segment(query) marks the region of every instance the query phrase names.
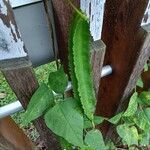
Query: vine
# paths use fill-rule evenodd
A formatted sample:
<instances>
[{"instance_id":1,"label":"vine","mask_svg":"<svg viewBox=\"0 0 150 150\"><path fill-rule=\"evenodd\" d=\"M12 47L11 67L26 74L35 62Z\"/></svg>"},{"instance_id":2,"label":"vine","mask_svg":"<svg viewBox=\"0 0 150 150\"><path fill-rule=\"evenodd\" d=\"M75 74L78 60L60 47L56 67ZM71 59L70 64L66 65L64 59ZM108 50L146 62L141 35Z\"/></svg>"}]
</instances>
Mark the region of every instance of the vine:
<instances>
[{"instance_id":1,"label":"vine","mask_svg":"<svg viewBox=\"0 0 150 150\"><path fill-rule=\"evenodd\" d=\"M61 67L55 72L50 73L48 85L42 84L34 94L31 99L26 112L25 112L23 125L25 125L30 122L43 115L46 124L48 128L56 134L63 150L71 150L75 149L82 150L114 150L118 148L134 150L135 149L139 149L146 146L149 146L150 134L150 107L150 92L143 92L139 95L136 90L130 99L129 105L126 111L121 112L112 118L106 118L99 116L94 116L95 110L96 100L94 91L90 60L90 37L88 21L81 13L76 12L74 15L70 31L69 42L69 62L70 74L72 82L74 97L65 97L64 95L66 87L68 82L68 78ZM101 131L96 129L95 126L101 124L104 120L116 126L116 131L120 137L120 141L114 144L112 140L104 141ZM141 78L136 85L143 87L143 83ZM59 98L54 95L54 92L59 94ZM148 67L145 66L146 72Z\"/></svg>"}]
</instances>

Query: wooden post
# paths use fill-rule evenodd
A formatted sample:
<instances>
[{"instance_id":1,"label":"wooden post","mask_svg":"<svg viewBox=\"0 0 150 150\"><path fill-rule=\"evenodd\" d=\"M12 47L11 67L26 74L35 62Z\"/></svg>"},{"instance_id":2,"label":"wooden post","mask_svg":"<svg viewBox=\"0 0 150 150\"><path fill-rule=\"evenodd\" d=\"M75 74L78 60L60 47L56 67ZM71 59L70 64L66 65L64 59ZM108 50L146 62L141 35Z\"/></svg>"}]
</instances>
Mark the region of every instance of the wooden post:
<instances>
[{"instance_id":1,"label":"wooden post","mask_svg":"<svg viewBox=\"0 0 150 150\"><path fill-rule=\"evenodd\" d=\"M150 55L150 32L149 27L150 27L149 25L147 29L147 27L145 28L141 28L140 31L142 34L143 35L138 37L140 37L144 40L142 44L141 42L141 46L139 54L138 54L139 56L136 61L136 63L134 67L130 76L129 80L122 97L118 106L118 108L116 112L120 112L125 109L126 109L126 105L127 107L129 100L129 96L130 98L133 89L136 85L136 83L141 74L145 64L148 59L149 59ZM114 129L112 128L114 127L110 127L109 132L107 134L107 139L115 139L115 142L117 138L119 140ZM144 88L147 88L145 87L149 85L147 84L146 84Z\"/></svg>"},{"instance_id":2,"label":"wooden post","mask_svg":"<svg viewBox=\"0 0 150 150\"><path fill-rule=\"evenodd\" d=\"M26 109L27 106L31 97L35 91L38 87L39 86L33 70L31 62L29 61L24 43L22 40L14 18L13 12L10 5L9 4L6 0L0 0L0 52L0 69L3 73L10 86L15 93L18 98L25 109ZM58 150L59 146L55 136L52 133L46 126L43 119L39 118L34 123L48 150L49 149L54 150Z\"/></svg>"},{"instance_id":3,"label":"wooden post","mask_svg":"<svg viewBox=\"0 0 150 150\"><path fill-rule=\"evenodd\" d=\"M96 95L97 99L98 97L99 88L101 76L100 75L102 70L104 59L105 54L106 46L103 42L104 41L99 40L95 42L92 42L91 47L91 59L92 69L93 75L94 87Z\"/></svg>"},{"instance_id":4,"label":"wooden post","mask_svg":"<svg viewBox=\"0 0 150 150\"><path fill-rule=\"evenodd\" d=\"M57 0L52 0L54 11L55 20L56 26L56 31L58 42L58 47L59 53L61 60L64 65L65 69L68 70L68 50L67 52L68 46L68 39L69 29L73 15L73 11L74 12L72 8L66 0L61 0L63 1ZM96 94L96 95L98 94L100 78L100 74L103 64L104 57L105 53L105 44L101 41L100 40L96 42L92 42L91 47L92 51L91 56L91 62L93 70L94 79L94 83ZM74 4L78 9L79 7L80 1L78 0L74 0Z\"/></svg>"},{"instance_id":5,"label":"wooden post","mask_svg":"<svg viewBox=\"0 0 150 150\"><path fill-rule=\"evenodd\" d=\"M68 43L69 29L71 21L73 14L73 10L72 8L67 1L68 0L52 0L53 7L54 11L54 17L56 28L57 41L58 43L59 56L63 64L66 71L68 70L68 56L67 51L68 47ZM79 4L79 0L74 0L74 3L78 8Z\"/></svg>"},{"instance_id":6,"label":"wooden post","mask_svg":"<svg viewBox=\"0 0 150 150\"><path fill-rule=\"evenodd\" d=\"M11 150L11 149L15 150L17 149L24 150L28 149L29 150L34 150L35 148L35 147L29 139L24 133L16 124L10 117L7 117L0 120L0 140L1 138L0 142L1 144L0 149L6 150L5 149L5 148Z\"/></svg>"},{"instance_id":7,"label":"wooden post","mask_svg":"<svg viewBox=\"0 0 150 150\"><path fill-rule=\"evenodd\" d=\"M105 78L101 80L100 90L97 108L97 114L107 117L112 117L116 112L121 101L121 103L128 97L135 86L136 81L142 70L145 62L146 62L147 58L146 54L150 54L147 48L149 40L149 36L147 32L140 27L142 19L144 15L145 10L149 0L134 0L136 1L130 0L126 1L118 0L106 0L105 12L103 30L102 38L105 43L107 47L106 51L105 64L110 64L113 68L113 75L109 77ZM105 125L103 128L104 133L106 134L109 126Z\"/></svg>"},{"instance_id":8,"label":"wooden post","mask_svg":"<svg viewBox=\"0 0 150 150\"><path fill-rule=\"evenodd\" d=\"M0 134L0 149L3 150L15 150L14 144L13 146L10 142L9 142Z\"/></svg>"}]
</instances>

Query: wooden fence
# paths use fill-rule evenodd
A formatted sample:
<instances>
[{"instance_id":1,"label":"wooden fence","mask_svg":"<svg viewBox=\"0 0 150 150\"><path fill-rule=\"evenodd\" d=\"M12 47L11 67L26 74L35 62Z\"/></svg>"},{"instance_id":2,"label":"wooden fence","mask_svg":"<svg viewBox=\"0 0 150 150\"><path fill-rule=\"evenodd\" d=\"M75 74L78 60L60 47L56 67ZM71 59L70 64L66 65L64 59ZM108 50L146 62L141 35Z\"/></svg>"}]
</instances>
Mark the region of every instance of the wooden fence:
<instances>
[{"instance_id":1,"label":"wooden fence","mask_svg":"<svg viewBox=\"0 0 150 150\"><path fill-rule=\"evenodd\" d=\"M113 69L113 75L101 79L99 86L95 85L97 92L98 90L97 101L98 99L96 114L108 117L112 117L117 112L125 108L128 101L127 100L131 94L136 82L142 71L144 66L150 55L150 42L149 25L145 26L145 24L149 19L149 13L144 14L149 2L148 0L127 0L129 1L121 0L106 0L104 12L104 18L102 32L102 39L106 46L106 51L99 53L93 52L91 59L93 66L94 77L96 81L100 79L100 75L99 71L102 69L102 65L111 65ZM34 74L32 65L27 55L25 46L19 33L14 17L13 12L8 3L4 0L0 0L0 26L3 28L0 28L0 68L9 84L15 93L22 105L25 109L32 95L38 87L38 82ZM69 24L70 24L73 11L70 5L64 0L51 0L53 7L58 46L59 56L63 64L66 71L67 71L68 58L67 49ZM59 145L55 136L46 126L42 118L40 118L34 122L34 124L45 143L48 149L59 149ZM113 137L113 131L109 124L104 124L101 128L105 136L109 137ZM11 34L10 39L5 39L5 31ZM17 55L17 50L22 50L19 54L18 58L12 58L11 56ZM74 0L74 3L78 8L80 3L79 0ZM3 55L6 48L10 54L13 53L13 55ZM16 45L9 46L11 39ZM145 75L144 74L146 82L148 80ZM99 65L100 70L96 69ZM150 87L147 83L147 89ZM2 39L4 41L1 46ZM1 9L1 7L6 9Z\"/></svg>"}]
</instances>

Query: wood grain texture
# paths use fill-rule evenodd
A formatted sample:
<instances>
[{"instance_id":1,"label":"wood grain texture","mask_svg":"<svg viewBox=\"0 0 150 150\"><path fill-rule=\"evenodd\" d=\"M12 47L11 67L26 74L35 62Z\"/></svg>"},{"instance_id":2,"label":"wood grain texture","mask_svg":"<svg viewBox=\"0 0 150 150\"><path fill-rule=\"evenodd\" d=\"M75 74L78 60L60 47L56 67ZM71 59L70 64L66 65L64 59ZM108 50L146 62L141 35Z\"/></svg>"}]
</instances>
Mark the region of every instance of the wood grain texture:
<instances>
[{"instance_id":1,"label":"wood grain texture","mask_svg":"<svg viewBox=\"0 0 150 150\"><path fill-rule=\"evenodd\" d=\"M141 74L145 64L148 59L149 59L150 55L150 28L146 28L148 27L144 28L140 28L139 33L139 39L143 40L143 43L141 43L141 48L138 54L138 57L135 65L130 76L128 83L125 89L122 97L118 106L117 113L123 110L125 110L128 104L130 96L131 96L133 88L136 86L136 83L138 79ZM116 133L113 127L110 127L109 132L107 134L107 139L112 138L110 139L115 139L115 142L120 140L120 138L118 138ZM146 83L144 88L145 90L149 83ZM143 81L149 80L145 78L145 80Z\"/></svg>"},{"instance_id":2,"label":"wood grain texture","mask_svg":"<svg viewBox=\"0 0 150 150\"><path fill-rule=\"evenodd\" d=\"M0 150L16 150L14 146L15 145L13 145L8 141L0 134Z\"/></svg>"},{"instance_id":3,"label":"wood grain texture","mask_svg":"<svg viewBox=\"0 0 150 150\"><path fill-rule=\"evenodd\" d=\"M20 128L18 126L10 117L7 117L0 120L0 138L1 144L0 149L2 150L8 149L9 150L13 149L16 150L35 150L35 146L33 144ZM3 144L3 148L1 149L1 148Z\"/></svg>"},{"instance_id":4,"label":"wood grain texture","mask_svg":"<svg viewBox=\"0 0 150 150\"><path fill-rule=\"evenodd\" d=\"M72 8L68 3L66 0L61 0L63 1L57 0L52 0L54 11L55 21L56 25L56 29L58 44L59 53L60 57L61 60L64 65L66 72L68 69L68 39L70 24L72 19L73 13L74 12ZM93 71L94 79L94 83L96 94L96 95L98 94L98 90L100 78L100 74L102 67L104 57L105 53L105 48L104 44L100 41L91 44L95 44L90 48L93 49L93 50L91 54L91 60ZM74 0L73 2L76 7L79 8L79 5L80 1L78 0ZM97 49L101 50L98 53Z\"/></svg>"},{"instance_id":5,"label":"wood grain texture","mask_svg":"<svg viewBox=\"0 0 150 150\"><path fill-rule=\"evenodd\" d=\"M54 17L52 9L53 9L52 6L52 2L48 0L43 0L43 3L44 7L47 20L48 30L49 28L49 33L52 39L53 50L55 59L56 60L57 68L58 66L58 48L56 34L54 19Z\"/></svg>"},{"instance_id":6,"label":"wood grain texture","mask_svg":"<svg viewBox=\"0 0 150 150\"><path fill-rule=\"evenodd\" d=\"M30 65L30 67L25 67L18 69L3 69L2 71L7 81L14 92L24 108L26 109L29 102L29 101L34 93L38 87L39 86L35 76L34 73L33 69ZM56 138L53 134L47 127L42 117L40 118L38 118L35 122L34 120L34 124L41 137L45 144L47 148L47 149L58 150L59 150L59 145Z\"/></svg>"},{"instance_id":7,"label":"wood grain texture","mask_svg":"<svg viewBox=\"0 0 150 150\"><path fill-rule=\"evenodd\" d=\"M27 57L25 58L18 58L8 59L1 61L0 62L0 69L4 75L7 81L19 100L24 108L26 109L29 102L29 101L36 90L39 86L38 82L36 78L33 70L32 65L28 58ZM40 135L44 142L47 149L55 150L59 150L59 145L57 141L56 136L47 128L45 123L43 119L42 118L38 118L34 123ZM0 19L3 20L4 24L13 30L14 29L10 27L10 25L12 22L15 27L15 34L12 32L14 36L13 36L15 41L16 36L20 37L21 40L21 37L15 21L14 15L9 3L4 0L1 1L5 4L6 12L5 14L0 12ZM25 46L21 47L20 48L21 51L26 51L26 50ZM13 49L10 48L10 52L15 51L15 48ZM5 39L6 37L4 36L1 37ZM11 34L7 36L10 36L11 38ZM6 44L12 44L10 43L12 42L8 43Z\"/></svg>"},{"instance_id":8,"label":"wood grain texture","mask_svg":"<svg viewBox=\"0 0 150 150\"><path fill-rule=\"evenodd\" d=\"M67 0L52 0L53 7L54 11L54 16L56 28L56 32L58 44L59 58L60 56L61 61L64 65L65 70L67 71L68 69L68 42L69 30L72 17L74 11L73 11L72 7L68 4ZM73 2L79 9L79 0L73 0Z\"/></svg>"},{"instance_id":9,"label":"wood grain texture","mask_svg":"<svg viewBox=\"0 0 150 150\"><path fill-rule=\"evenodd\" d=\"M1 25L0 32L0 60L4 60L14 58L18 58L27 56L24 43L21 38L20 33L17 26L16 21L15 21L13 12L9 3L5 0L1 0L0 3L0 27Z\"/></svg>"},{"instance_id":10,"label":"wood grain texture","mask_svg":"<svg viewBox=\"0 0 150 150\"><path fill-rule=\"evenodd\" d=\"M150 23L150 0L147 6L147 9L146 10L141 24L142 26L147 25Z\"/></svg>"},{"instance_id":11,"label":"wood grain texture","mask_svg":"<svg viewBox=\"0 0 150 150\"><path fill-rule=\"evenodd\" d=\"M142 79L144 83L144 86L142 90L143 92L143 90L148 91L150 90L150 70L147 71L142 73ZM150 34L150 25L148 25L143 28Z\"/></svg>"},{"instance_id":12,"label":"wood grain texture","mask_svg":"<svg viewBox=\"0 0 150 150\"><path fill-rule=\"evenodd\" d=\"M104 59L105 54L106 46L103 42L104 41L99 40L98 41L92 42L91 47L91 62L93 75L94 87L97 99L98 97L98 95L100 83L101 76L100 75L102 70Z\"/></svg>"},{"instance_id":13,"label":"wood grain texture","mask_svg":"<svg viewBox=\"0 0 150 150\"><path fill-rule=\"evenodd\" d=\"M113 68L113 75L105 78L101 80L100 90L97 108L97 114L107 117L112 117L116 112L121 101L122 101L131 94L131 92L135 85L135 83L145 63L147 58L145 56L146 53L142 46L145 41L147 37L147 33L143 30L139 28L147 5L148 0L135 0L137 1L130 0L126 1L118 0L106 0L105 12L103 30L102 38L105 43L107 47L106 51L105 64L110 64ZM104 125L102 128L105 134L108 130L109 125Z\"/></svg>"},{"instance_id":14,"label":"wood grain texture","mask_svg":"<svg viewBox=\"0 0 150 150\"><path fill-rule=\"evenodd\" d=\"M145 90L145 91L149 91L150 89L150 70L148 71L143 73L142 75L142 79L144 83L144 87L142 91Z\"/></svg>"}]
</instances>

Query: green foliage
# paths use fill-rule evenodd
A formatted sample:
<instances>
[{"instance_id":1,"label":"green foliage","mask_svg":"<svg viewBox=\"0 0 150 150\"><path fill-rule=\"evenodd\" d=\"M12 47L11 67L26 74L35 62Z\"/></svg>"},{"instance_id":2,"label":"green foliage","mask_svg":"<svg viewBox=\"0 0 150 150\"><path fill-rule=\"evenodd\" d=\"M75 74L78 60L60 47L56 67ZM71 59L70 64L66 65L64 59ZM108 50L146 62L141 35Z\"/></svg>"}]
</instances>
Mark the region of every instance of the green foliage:
<instances>
[{"instance_id":1,"label":"green foliage","mask_svg":"<svg viewBox=\"0 0 150 150\"><path fill-rule=\"evenodd\" d=\"M83 145L83 118L81 114L76 110L76 107L78 107L76 101L72 99L68 99L64 101L57 104L51 109L46 113L45 118L46 125L56 134L62 137L70 143L76 146L82 147Z\"/></svg>"},{"instance_id":2,"label":"green foliage","mask_svg":"<svg viewBox=\"0 0 150 150\"><path fill-rule=\"evenodd\" d=\"M94 150L106 150L106 147L104 142L103 137L100 131L96 129L90 131L86 134L85 138L85 142L88 146Z\"/></svg>"},{"instance_id":3,"label":"green foliage","mask_svg":"<svg viewBox=\"0 0 150 150\"><path fill-rule=\"evenodd\" d=\"M144 130L147 128L149 123L148 124L148 120L147 116L146 116L144 111L142 110L138 112L137 113L134 119L135 124L141 129Z\"/></svg>"},{"instance_id":4,"label":"green foliage","mask_svg":"<svg viewBox=\"0 0 150 150\"><path fill-rule=\"evenodd\" d=\"M95 111L96 100L93 85L92 73L91 69L90 60L90 44L89 46L90 40L89 26L88 22L81 18L79 18L77 23L76 26L74 35L73 40L73 48L74 62L75 72L78 82L78 90L81 102L85 113L89 119L93 120L93 115Z\"/></svg>"},{"instance_id":5,"label":"green foliage","mask_svg":"<svg viewBox=\"0 0 150 150\"><path fill-rule=\"evenodd\" d=\"M133 144L138 145L138 140L139 136L138 138L138 132L135 126L133 126L131 127L125 124L121 125L118 125L117 128L117 132L119 135L123 140L124 141L126 142L128 146L135 145Z\"/></svg>"},{"instance_id":6,"label":"green foliage","mask_svg":"<svg viewBox=\"0 0 150 150\"><path fill-rule=\"evenodd\" d=\"M116 123L117 125L120 120L124 112L122 112L120 113L108 120L109 122L116 125Z\"/></svg>"},{"instance_id":7,"label":"green foliage","mask_svg":"<svg viewBox=\"0 0 150 150\"><path fill-rule=\"evenodd\" d=\"M133 115L134 115L137 110L138 106L137 97L138 99L138 94L136 91L132 96L130 100L129 105L127 109L123 115L125 117L129 117Z\"/></svg>"},{"instance_id":8,"label":"green foliage","mask_svg":"<svg viewBox=\"0 0 150 150\"><path fill-rule=\"evenodd\" d=\"M5 94L5 97L4 98L0 98L0 106L3 106L9 103L11 103L9 102L13 99L16 99L16 97L12 90L11 89L9 85L5 79L2 73L0 71L0 94L3 93Z\"/></svg>"},{"instance_id":9,"label":"green foliage","mask_svg":"<svg viewBox=\"0 0 150 150\"><path fill-rule=\"evenodd\" d=\"M66 87L67 87L68 79L62 68L61 68L54 72L51 72L49 76L49 84L52 89L53 90L49 90L47 85L43 84L36 92L33 96L31 100L26 113L25 114L25 122L27 123L32 120L35 119L44 114L44 119L47 126L52 131L58 136L62 149L71 150L75 149L82 150L104 150L109 149L113 150L117 149L117 144L116 147L112 141L106 141L107 144L105 145L102 134L99 130L95 129L95 126L101 124L104 120L114 124L115 127L118 134L122 140L122 145L126 147L128 146L128 149L135 149L136 146L144 146L149 144L150 136L150 108L148 107L150 104L150 92L142 92L138 97L138 93L136 92L131 96L127 110L118 114L110 119L98 116L94 116L95 111L96 99L93 84L92 71L90 61L90 40L89 25L86 18L83 13L76 9L74 5L70 1L70 3L76 12L72 21L69 37L69 44L68 48L69 54L69 65L70 75L72 82L74 97L66 98L64 94ZM139 79L136 86L143 87L142 79ZM54 98L53 91L60 94Z\"/></svg>"},{"instance_id":10,"label":"green foliage","mask_svg":"<svg viewBox=\"0 0 150 150\"><path fill-rule=\"evenodd\" d=\"M69 40L68 45L69 57L68 55L69 61L69 65L70 75L72 83L73 88L74 98L78 100L81 98L79 98L78 87L78 83L75 72L74 66L73 51L73 40L75 29L76 28L75 25L77 24L78 20L80 17L77 13L75 13L73 18L72 21L69 34Z\"/></svg>"},{"instance_id":11,"label":"green foliage","mask_svg":"<svg viewBox=\"0 0 150 150\"><path fill-rule=\"evenodd\" d=\"M144 85L144 84L141 77L140 77L137 82L137 86L141 87L142 89Z\"/></svg>"},{"instance_id":12,"label":"green foliage","mask_svg":"<svg viewBox=\"0 0 150 150\"><path fill-rule=\"evenodd\" d=\"M112 141L108 141L106 145L106 149L109 150L116 150L117 149L115 145Z\"/></svg>"},{"instance_id":13,"label":"green foliage","mask_svg":"<svg viewBox=\"0 0 150 150\"><path fill-rule=\"evenodd\" d=\"M131 116L129 117L122 117L122 121L126 124L130 126L136 125L135 124L134 120L135 116Z\"/></svg>"},{"instance_id":14,"label":"green foliage","mask_svg":"<svg viewBox=\"0 0 150 150\"><path fill-rule=\"evenodd\" d=\"M47 109L52 107L54 104L54 97L52 91L46 86L48 85L42 84L37 90L32 97L29 103L26 111L24 115L24 119L22 120L24 120L22 124L26 125L27 124L31 121L36 119L37 118L43 115L43 114Z\"/></svg>"},{"instance_id":15,"label":"green foliage","mask_svg":"<svg viewBox=\"0 0 150 150\"><path fill-rule=\"evenodd\" d=\"M71 144L66 141L66 140L61 137L59 137L59 140L62 150L73 150L73 148Z\"/></svg>"},{"instance_id":16,"label":"green foliage","mask_svg":"<svg viewBox=\"0 0 150 150\"><path fill-rule=\"evenodd\" d=\"M150 126L150 108L146 108L145 110L144 108L144 112Z\"/></svg>"},{"instance_id":17,"label":"green foliage","mask_svg":"<svg viewBox=\"0 0 150 150\"><path fill-rule=\"evenodd\" d=\"M73 6L73 2L72 4L71 0L67 0L70 5L80 17L81 18L88 21L88 17L81 11L76 8L74 4Z\"/></svg>"},{"instance_id":18,"label":"green foliage","mask_svg":"<svg viewBox=\"0 0 150 150\"><path fill-rule=\"evenodd\" d=\"M150 92L143 92L139 95L138 102L143 105L150 106Z\"/></svg>"},{"instance_id":19,"label":"green foliage","mask_svg":"<svg viewBox=\"0 0 150 150\"><path fill-rule=\"evenodd\" d=\"M140 145L144 146L148 146L149 145L150 147L150 132L146 133L144 133L140 135L139 136L139 141Z\"/></svg>"},{"instance_id":20,"label":"green foliage","mask_svg":"<svg viewBox=\"0 0 150 150\"><path fill-rule=\"evenodd\" d=\"M68 82L68 78L66 74L64 72L63 68L60 68L60 69L56 71L49 74L49 84L53 91L57 93L64 93L65 90L67 86Z\"/></svg>"},{"instance_id":21,"label":"green foliage","mask_svg":"<svg viewBox=\"0 0 150 150\"><path fill-rule=\"evenodd\" d=\"M91 120L90 120L86 117L84 117L84 129L92 128L93 126L93 124L94 122L94 125L98 125L102 123L103 123L104 119L103 117L98 116L94 116L93 122L93 123L92 122Z\"/></svg>"},{"instance_id":22,"label":"green foliage","mask_svg":"<svg viewBox=\"0 0 150 150\"><path fill-rule=\"evenodd\" d=\"M145 72L148 71L149 65L146 63L144 66L144 70Z\"/></svg>"}]
</instances>

